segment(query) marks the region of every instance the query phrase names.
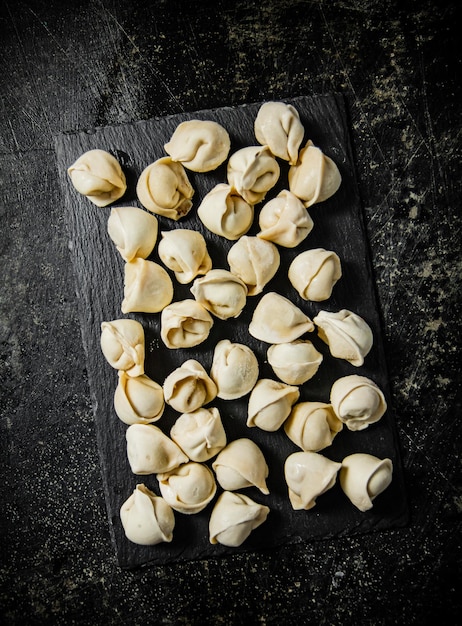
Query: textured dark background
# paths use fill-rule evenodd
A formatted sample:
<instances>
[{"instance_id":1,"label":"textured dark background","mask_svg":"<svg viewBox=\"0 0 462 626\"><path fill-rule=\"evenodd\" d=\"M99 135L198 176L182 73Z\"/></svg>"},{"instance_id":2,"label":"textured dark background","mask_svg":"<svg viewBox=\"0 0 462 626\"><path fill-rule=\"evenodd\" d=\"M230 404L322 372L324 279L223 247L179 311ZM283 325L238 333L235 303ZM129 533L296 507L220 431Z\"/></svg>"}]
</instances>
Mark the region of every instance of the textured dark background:
<instances>
[{"instance_id":1,"label":"textured dark background","mask_svg":"<svg viewBox=\"0 0 462 626\"><path fill-rule=\"evenodd\" d=\"M87 2L1 0L2 111L0 140L2 197L1 278L1 511L0 621L5 624L402 624L457 623L461 609L461 398L460 394L461 234L461 70L457 2L358 0L176 2L172 0L134 3L106 0ZM134 572L119 571L110 541L77 310L74 281L54 151L56 133L180 112L308 94L343 92L350 116L351 134L380 304L389 372L411 511L408 527L354 538L347 537L179 565L147 567Z\"/></svg>"}]
</instances>

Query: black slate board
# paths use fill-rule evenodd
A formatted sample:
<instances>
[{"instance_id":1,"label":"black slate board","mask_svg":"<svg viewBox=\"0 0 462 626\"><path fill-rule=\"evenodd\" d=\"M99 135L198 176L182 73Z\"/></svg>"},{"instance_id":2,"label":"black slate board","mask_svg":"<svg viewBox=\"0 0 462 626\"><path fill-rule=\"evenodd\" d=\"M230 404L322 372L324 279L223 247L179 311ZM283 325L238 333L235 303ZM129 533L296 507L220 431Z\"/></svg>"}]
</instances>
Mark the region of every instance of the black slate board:
<instances>
[{"instance_id":1,"label":"black slate board","mask_svg":"<svg viewBox=\"0 0 462 626\"><path fill-rule=\"evenodd\" d=\"M228 438L250 437L262 448L270 469L268 484L270 495L266 497L255 488L244 492L257 501L268 505L271 511L265 524L256 529L240 548L232 549L208 543L208 522L213 502L199 514L188 516L177 513L173 543L149 547L137 546L126 539L119 519L119 508L138 483L143 483L159 494L155 476L136 476L131 473L126 455L125 432L127 427L114 414L113 397L118 375L106 362L100 350L100 326L102 321L128 317L142 322L146 337L146 373L161 384L170 371L189 358L197 358L208 371L216 342L224 337L250 345L260 362L260 377L276 378L266 361L266 345L250 336L247 329L254 308L261 296L249 298L246 308L238 318L224 322L216 320L209 339L203 344L190 350L167 350L159 337L160 314L121 314L120 307L123 296L123 263L107 233L107 221L111 207L98 208L75 191L65 171L83 152L95 148L107 150L119 159L127 176L128 190L117 204L139 206L135 192L137 178L145 166L165 154L163 146L180 122L189 119L214 119L228 129L232 142L231 151L256 143L252 126L260 104L179 114L163 118L60 135L56 140L58 172L64 195L63 210L68 221L71 252L75 268L83 342L92 398L109 523L120 566L131 567L148 562L159 564L219 556L243 550L258 550L293 541L301 541L387 529L405 524L408 516L403 475L390 400L388 380L375 293L343 99L339 94L288 99L297 109L305 129L305 140L310 139L337 163L342 176L342 187L333 197L309 209L315 225L308 238L293 250L281 249L281 267L264 292L275 290L288 297L312 318L321 309L333 311L345 308L360 314L371 326L375 337L374 346L360 369L330 356L327 346L313 333L306 335L325 356L317 375L302 386L300 400L328 401L331 384L341 376L354 373L370 377L383 389L389 403L389 409L381 421L360 432L352 433L345 428L322 454L336 462L354 452L365 452L392 459L394 466L393 484L376 500L372 511L361 513L345 497L338 484L318 499L316 507L309 511L292 511L283 474L283 463L289 454L298 450L281 430L273 434L245 426L248 396L236 401L215 401L211 404L219 408ZM331 299L322 303L308 303L302 300L287 280L287 268L293 257L304 249L322 247L336 251L342 260L343 278L336 284ZM178 227L195 228L205 236L215 267L227 268L226 255L232 243L213 235L203 227L195 213L201 199L215 184L227 180L225 164L213 172L205 174L187 173L195 190L193 210L178 223L159 217L159 231ZM168 433L178 414L168 408L156 425ZM267 195L266 202L287 185L287 166L282 162L280 183ZM190 297L190 285L182 286L175 283L175 300ZM258 232L258 204L255 222L248 235ZM150 258L157 261L157 246Z\"/></svg>"}]
</instances>

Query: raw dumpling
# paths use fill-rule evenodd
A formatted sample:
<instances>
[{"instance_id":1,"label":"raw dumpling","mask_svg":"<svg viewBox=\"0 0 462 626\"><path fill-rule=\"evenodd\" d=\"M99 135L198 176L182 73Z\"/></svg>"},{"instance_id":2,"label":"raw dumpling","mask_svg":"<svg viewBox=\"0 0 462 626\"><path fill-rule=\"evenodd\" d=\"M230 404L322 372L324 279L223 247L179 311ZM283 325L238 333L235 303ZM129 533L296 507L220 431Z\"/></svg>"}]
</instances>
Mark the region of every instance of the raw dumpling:
<instances>
[{"instance_id":1,"label":"raw dumpling","mask_svg":"<svg viewBox=\"0 0 462 626\"><path fill-rule=\"evenodd\" d=\"M205 462L218 454L226 445L227 439L218 408L212 407L210 408L200 408L190 413L183 414L177 419L170 432L170 436L192 461L201 462Z\"/></svg>"},{"instance_id":2,"label":"raw dumpling","mask_svg":"<svg viewBox=\"0 0 462 626\"><path fill-rule=\"evenodd\" d=\"M371 424L379 421L386 411L387 405L384 395L375 382L364 376L350 375L337 379L332 386L330 394L330 400L337 417L346 425L349 430L354 431L362 430L366 428Z\"/></svg>"},{"instance_id":3,"label":"raw dumpling","mask_svg":"<svg viewBox=\"0 0 462 626\"><path fill-rule=\"evenodd\" d=\"M255 135L258 142L269 147L273 155L289 162L291 165L297 162L299 148L304 136L304 128L300 121L298 112L292 105L281 102L266 102L260 108L254 123Z\"/></svg>"},{"instance_id":4,"label":"raw dumpling","mask_svg":"<svg viewBox=\"0 0 462 626\"><path fill-rule=\"evenodd\" d=\"M270 509L266 506L258 504L246 495L228 491L224 491L219 497L212 511L209 523L209 539L212 544L221 544L230 547L238 547L247 539L252 531L266 521Z\"/></svg>"},{"instance_id":5,"label":"raw dumpling","mask_svg":"<svg viewBox=\"0 0 462 626\"><path fill-rule=\"evenodd\" d=\"M269 471L265 458L260 448L251 440L247 438L242 438L233 441L226 446L218 455L212 465L217 477L217 481L224 490L233 491L249 487L256 487L265 495L270 494L266 482Z\"/></svg>"},{"instance_id":6,"label":"raw dumpling","mask_svg":"<svg viewBox=\"0 0 462 626\"><path fill-rule=\"evenodd\" d=\"M114 396L114 404L115 412L122 421L128 425L138 423L145 424L157 421L163 414L165 405L162 387L156 382L145 375L141 375L133 378L129 376L123 371L118 371L118 384Z\"/></svg>"},{"instance_id":7,"label":"raw dumpling","mask_svg":"<svg viewBox=\"0 0 462 626\"><path fill-rule=\"evenodd\" d=\"M146 259L151 253L157 240L158 232L158 222L155 216L137 207L124 206L120 207L113 207L107 222L107 230L110 237L123 259L128 262L136 258L136 257Z\"/></svg>"},{"instance_id":8,"label":"raw dumpling","mask_svg":"<svg viewBox=\"0 0 462 626\"><path fill-rule=\"evenodd\" d=\"M226 339L218 342L215 348L210 375L217 386L218 390L218 397L222 399L229 400L240 398L250 392L258 379L259 369L257 358L253 352L248 346L238 343L233 343Z\"/></svg>"},{"instance_id":9,"label":"raw dumpling","mask_svg":"<svg viewBox=\"0 0 462 626\"><path fill-rule=\"evenodd\" d=\"M124 297L121 308L123 313L135 312L154 313L159 312L172 302L174 292L171 278L163 267L157 263L140 258L137 258L125 264L124 291Z\"/></svg>"},{"instance_id":10,"label":"raw dumpling","mask_svg":"<svg viewBox=\"0 0 462 626\"><path fill-rule=\"evenodd\" d=\"M105 207L123 196L126 190L126 178L118 161L109 153L103 150L95 149L86 152L77 159L73 165L69 167L67 171L73 185L78 192L85 196L95 204L100 207Z\"/></svg>"},{"instance_id":11,"label":"raw dumpling","mask_svg":"<svg viewBox=\"0 0 462 626\"><path fill-rule=\"evenodd\" d=\"M197 301L215 316L223 320L233 317L238 317L246 303L247 293L247 288L245 284L239 277L224 269L212 269L205 276L195 279L191 291Z\"/></svg>"},{"instance_id":12,"label":"raw dumpling","mask_svg":"<svg viewBox=\"0 0 462 626\"><path fill-rule=\"evenodd\" d=\"M175 510L184 514L195 514L203 510L215 495L217 488L214 476L212 472L206 465L194 462L189 462L167 472L159 474L157 476L160 491L162 496L169 505Z\"/></svg>"},{"instance_id":13,"label":"raw dumpling","mask_svg":"<svg viewBox=\"0 0 462 626\"><path fill-rule=\"evenodd\" d=\"M239 150L232 154L228 162L227 171L228 182L249 204L254 205L262 201L270 189L277 183L280 173L280 167L276 160L273 156L268 146L249 146Z\"/></svg>"},{"instance_id":14,"label":"raw dumpling","mask_svg":"<svg viewBox=\"0 0 462 626\"><path fill-rule=\"evenodd\" d=\"M219 183L206 194L197 210L197 215L204 225L212 232L229 240L236 240L247 232L253 223L254 215L254 206L245 201L229 184L223 183Z\"/></svg>"},{"instance_id":15,"label":"raw dumpling","mask_svg":"<svg viewBox=\"0 0 462 626\"><path fill-rule=\"evenodd\" d=\"M162 237L159 243L158 249L158 253L161 260L169 269L173 271L178 282L184 284L191 282L198 274L205 274L212 268L212 261L208 253L204 237L199 232L188 229L176 229L161 233Z\"/></svg>"},{"instance_id":16,"label":"raw dumpling","mask_svg":"<svg viewBox=\"0 0 462 626\"><path fill-rule=\"evenodd\" d=\"M333 287L340 278L342 274L340 260L338 256L335 252L326 250L322 248L307 250L298 255L290 264L288 272L288 277L292 285L298 292L303 299L313 301L320 301L327 300L331 295Z\"/></svg>"},{"instance_id":17,"label":"raw dumpling","mask_svg":"<svg viewBox=\"0 0 462 626\"><path fill-rule=\"evenodd\" d=\"M254 337L262 341L269 343L286 343L295 340L306 332L310 332L315 328L310 318L303 313L299 308L286 298L275 292L269 292L263 296L254 311L252 319L249 327L249 333Z\"/></svg>"},{"instance_id":18,"label":"raw dumpling","mask_svg":"<svg viewBox=\"0 0 462 626\"><path fill-rule=\"evenodd\" d=\"M244 235L230 249L227 256L228 263L233 274L237 276L246 284L249 296L256 295L261 293L266 284L271 280L279 268L280 260L280 255L275 245L268 241Z\"/></svg>"},{"instance_id":19,"label":"raw dumpling","mask_svg":"<svg viewBox=\"0 0 462 626\"><path fill-rule=\"evenodd\" d=\"M173 537L173 531L175 524L174 514L171 507L167 504L163 498L158 496L151 491L143 484L138 484L129 498L125 501L120 510L120 514L121 522L127 538L134 543L141 545L154 545L164 542L171 542Z\"/></svg>"},{"instance_id":20,"label":"raw dumpling","mask_svg":"<svg viewBox=\"0 0 462 626\"><path fill-rule=\"evenodd\" d=\"M268 362L277 376L285 383L293 385L300 385L309 380L316 374L323 359L322 355L309 340L297 340L287 343L273 344L267 351Z\"/></svg>"},{"instance_id":21,"label":"raw dumpling","mask_svg":"<svg viewBox=\"0 0 462 626\"><path fill-rule=\"evenodd\" d=\"M355 313L345 309L336 312L320 311L317 316L312 319L318 328L319 337L328 345L331 353L333 357L344 359L356 367L361 366L364 362L364 358L369 352L373 344L373 335L371 329L364 319Z\"/></svg>"},{"instance_id":22,"label":"raw dumpling","mask_svg":"<svg viewBox=\"0 0 462 626\"><path fill-rule=\"evenodd\" d=\"M175 162L169 157L163 157L149 165L143 170L138 180L136 191L141 204L147 209L154 213L167 217L176 221L187 214L191 210L194 192L184 168L181 163Z\"/></svg>"},{"instance_id":23,"label":"raw dumpling","mask_svg":"<svg viewBox=\"0 0 462 626\"><path fill-rule=\"evenodd\" d=\"M288 486L289 499L294 510L308 510L312 508L316 505L316 498L321 495L334 486L341 463L334 462L315 452L303 452L292 453L286 460L284 467L285 478Z\"/></svg>"},{"instance_id":24,"label":"raw dumpling","mask_svg":"<svg viewBox=\"0 0 462 626\"><path fill-rule=\"evenodd\" d=\"M277 196L263 205L259 215L259 224L261 231L257 233L257 237L274 243L287 248L293 248L300 244L308 235L313 228L314 224L311 217L301 201L293 194L289 191L283 189Z\"/></svg>"},{"instance_id":25,"label":"raw dumpling","mask_svg":"<svg viewBox=\"0 0 462 626\"><path fill-rule=\"evenodd\" d=\"M300 151L298 162L290 167L288 176L290 192L299 197L307 208L315 204L326 200L336 193L341 183L341 176L336 164L317 147L315 147L312 141L308 141L305 147Z\"/></svg>"},{"instance_id":26,"label":"raw dumpling","mask_svg":"<svg viewBox=\"0 0 462 626\"><path fill-rule=\"evenodd\" d=\"M256 426L263 430L270 432L274 432L280 427L290 414L293 404L298 400L300 393L298 387L285 384L281 382L269 379L258 380L249 397L248 409L247 426L252 427Z\"/></svg>"},{"instance_id":27,"label":"raw dumpling","mask_svg":"<svg viewBox=\"0 0 462 626\"><path fill-rule=\"evenodd\" d=\"M129 319L120 319L101 323L101 333L100 342L103 355L111 366L116 369L126 371L128 375L135 377L144 374L145 346L145 341L144 330L142 326L138 321Z\"/></svg>"},{"instance_id":28,"label":"raw dumpling","mask_svg":"<svg viewBox=\"0 0 462 626\"><path fill-rule=\"evenodd\" d=\"M127 448L127 454L131 470L135 474L140 475L155 474L169 471L190 460L184 453L175 443L156 426L149 424L134 424L129 426L126 432Z\"/></svg>"},{"instance_id":29,"label":"raw dumpling","mask_svg":"<svg viewBox=\"0 0 462 626\"><path fill-rule=\"evenodd\" d=\"M389 458L381 459L369 454L360 453L356 453L343 458L341 470L340 468L339 481L342 489L353 504L361 511L365 512L373 507L373 500L389 486L392 480L393 468L392 462Z\"/></svg>"},{"instance_id":30,"label":"raw dumpling","mask_svg":"<svg viewBox=\"0 0 462 626\"><path fill-rule=\"evenodd\" d=\"M194 359L190 359L185 362L168 375L164 382L163 386L165 401L177 411L181 413L188 413L193 411L212 401L216 397L217 391L216 385L208 375L202 365Z\"/></svg>"},{"instance_id":31,"label":"raw dumpling","mask_svg":"<svg viewBox=\"0 0 462 626\"><path fill-rule=\"evenodd\" d=\"M301 402L294 406L290 415L284 424L284 429L288 437L298 446L303 450L316 452L330 446L337 433L341 431L343 427L342 423L335 414L331 405L320 402Z\"/></svg>"},{"instance_id":32,"label":"raw dumpling","mask_svg":"<svg viewBox=\"0 0 462 626\"><path fill-rule=\"evenodd\" d=\"M186 300L175 302L165 307L161 314L161 338L167 347L172 349L179 348L187 348L195 346L206 340L213 324L213 319L209 312L200 304L191 298Z\"/></svg>"},{"instance_id":33,"label":"raw dumpling","mask_svg":"<svg viewBox=\"0 0 462 626\"><path fill-rule=\"evenodd\" d=\"M207 172L215 169L226 160L230 149L230 138L228 132L219 123L209 120L201 120L193 119L179 124L175 130L169 142L164 145L165 152L170 155L173 161L180 161L187 169L197 172Z\"/></svg>"}]
</instances>

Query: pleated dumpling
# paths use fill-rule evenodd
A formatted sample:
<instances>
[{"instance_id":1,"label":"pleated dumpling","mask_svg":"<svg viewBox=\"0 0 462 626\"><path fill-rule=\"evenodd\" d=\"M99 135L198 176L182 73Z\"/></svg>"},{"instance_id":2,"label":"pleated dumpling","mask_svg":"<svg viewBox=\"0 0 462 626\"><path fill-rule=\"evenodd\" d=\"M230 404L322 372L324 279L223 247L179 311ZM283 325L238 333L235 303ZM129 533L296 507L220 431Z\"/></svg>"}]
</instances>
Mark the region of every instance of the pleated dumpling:
<instances>
[{"instance_id":1,"label":"pleated dumpling","mask_svg":"<svg viewBox=\"0 0 462 626\"><path fill-rule=\"evenodd\" d=\"M108 234L122 257L127 262L131 261L137 257L145 259L151 254L157 240L158 232L158 222L155 216L137 207L125 206L112 208L107 224Z\"/></svg>"},{"instance_id":2,"label":"pleated dumpling","mask_svg":"<svg viewBox=\"0 0 462 626\"><path fill-rule=\"evenodd\" d=\"M270 432L277 431L290 414L293 405L298 399L300 395L298 387L289 385L282 382L269 379L259 379L249 395L247 427L258 427L263 430Z\"/></svg>"},{"instance_id":3,"label":"pleated dumpling","mask_svg":"<svg viewBox=\"0 0 462 626\"><path fill-rule=\"evenodd\" d=\"M305 333L314 330L314 325L310 318L288 299L275 292L269 292L262 297L254 311L249 327L249 333L254 337L262 341L272 344L290 342L298 338Z\"/></svg>"},{"instance_id":4,"label":"pleated dumpling","mask_svg":"<svg viewBox=\"0 0 462 626\"><path fill-rule=\"evenodd\" d=\"M232 441L220 452L212 465L217 477L217 481L224 490L233 491L249 487L256 487L265 495L270 494L265 480L269 474L268 466L262 451L253 441L247 438L240 438Z\"/></svg>"},{"instance_id":5,"label":"pleated dumpling","mask_svg":"<svg viewBox=\"0 0 462 626\"><path fill-rule=\"evenodd\" d=\"M169 471L174 468L189 460L182 450L157 426L150 424L134 424L129 426L126 432L127 450L127 455L131 470L135 474L140 475L155 474Z\"/></svg>"},{"instance_id":6,"label":"pleated dumpling","mask_svg":"<svg viewBox=\"0 0 462 626\"><path fill-rule=\"evenodd\" d=\"M221 269L212 269L204 276L195 279L191 291L197 301L217 318L224 320L239 316L246 303L247 293L247 286L239 277L227 270Z\"/></svg>"},{"instance_id":7,"label":"pleated dumpling","mask_svg":"<svg viewBox=\"0 0 462 626\"><path fill-rule=\"evenodd\" d=\"M199 274L205 274L212 268L212 261L208 252L204 237L199 232L188 229L176 229L160 233L162 236L158 246L158 253L161 260L167 267L175 273L176 280L181 284L186 284L190 282Z\"/></svg>"},{"instance_id":8,"label":"pleated dumpling","mask_svg":"<svg viewBox=\"0 0 462 626\"><path fill-rule=\"evenodd\" d=\"M267 283L271 280L279 268L280 262L280 255L275 245L268 241L254 237L244 235L230 248L227 257L231 272L238 277L246 284L249 296L257 295L262 292Z\"/></svg>"},{"instance_id":9,"label":"pleated dumpling","mask_svg":"<svg viewBox=\"0 0 462 626\"><path fill-rule=\"evenodd\" d=\"M309 140L306 145L299 153L298 162L290 167L288 177L290 191L299 198L300 198L306 207L326 200L336 193L340 186L341 182L341 175L335 162L326 155Z\"/></svg>"},{"instance_id":10,"label":"pleated dumpling","mask_svg":"<svg viewBox=\"0 0 462 626\"><path fill-rule=\"evenodd\" d=\"M206 408L202 407L192 412L180 415L173 426L170 432L170 436L192 461L201 462L205 462L218 454L226 445L227 439L219 411L216 407Z\"/></svg>"},{"instance_id":11,"label":"pleated dumpling","mask_svg":"<svg viewBox=\"0 0 462 626\"><path fill-rule=\"evenodd\" d=\"M289 417L284 424L284 429L288 437L299 447L303 450L317 452L331 445L335 437L343 428L343 424L336 415L332 407L332 405L320 402L307 401L298 403L293 407Z\"/></svg>"},{"instance_id":12,"label":"pleated dumpling","mask_svg":"<svg viewBox=\"0 0 462 626\"><path fill-rule=\"evenodd\" d=\"M392 462L389 458L381 459L369 454L359 453L354 453L344 458L341 466L339 477L341 488L353 504L361 511L365 512L373 507L373 500L384 491L390 484L392 480L393 470L393 466Z\"/></svg>"},{"instance_id":13,"label":"pleated dumpling","mask_svg":"<svg viewBox=\"0 0 462 626\"><path fill-rule=\"evenodd\" d=\"M264 204L259 214L259 220L260 232L256 233L259 238L266 240L287 248L293 248L297 246L306 238L313 228L314 222L306 209L300 199L288 190L282 190L277 196Z\"/></svg>"},{"instance_id":14,"label":"pleated dumpling","mask_svg":"<svg viewBox=\"0 0 462 626\"><path fill-rule=\"evenodd\" d=\"M106 151L98 149L94 149L86 152L79 157L67 170L69 176L75 189L80 193L85 196L97 206L104 207L108 205L122 197L126 190L126 179L121 167L116 158Z\"/></svg>"},{"instance_id":15,"label":"pleated dumpling","mask_svg":"<svg viewBox=\"0 0 462 626\"><path fill-rule=\"evenodd\" d=\"M289 499L294 510L309 510L315 506L317 497L321 495L334 486L341 464L333 461L316 452L306 451L293 453L285 460L284 471L286 482L288 487Z\"/></svg>"},{"instance_id":16,"label":"pleated dumpling","mask_svg":"<svg viewBox=\"0 0 462 626\"><path fill-rule=\"evenodd\" d=\"M136 191L139 200L144 207L153 213L167 217L176 221L187 214L191 210L194 190L181 163L175 162L169 157L162 157L149 165L143 170L138 180Z\"/></svg>"},{"instance_id":17,"label":"pleated dumpling","mask_svg":"<svg viewBox=\"0 0 462 626\"><path fill-rule=\"evenodd\" d=\"M387 405L384 394L375 382L365 376L349 375L337 379L331 387L330 400L336 415L347 427L351 431L363 430L372 424L380 420L387 410Z\"/></svg>"},{"instance_id":18,"label":"pleated dumpling","mask_svg":"<svg viewBox=\"0 0 462 626\"><path fill-rule=\"evenodd\" d=\"M273 155L289 162L291 165L297 162L299 148L304 136L304 128L302 124L297 110L292 105L281 102L270 101L263 104L260 108L254 123L255 136L258 142L269 147Z\"/></svg>"},{"instance_id":19,"label":"pleated dumpling","mask_svg":"<svg viewBox=\"0 0 462 626\"><path fill-rule=\"evenodd\" d=\"M161 338L165 345L170 349L183 348L189 348L197 345L206 340L213 325L213 319L210 313L199 303L193 299L185 299L185 300L174 302L163 309L161 316Z\"/></svg>"},{"instance_id":20,"label":"pleated dumpling","mask_svg":"<svg viewBox=\"0 0 462 626\"><path fill-rule=\"evenodd\" d=\"M317 302L327 300L331 296L333 287L341 277L342 273L340 260L338 256L335 252L326 250L322 247L305 251L301 253L291 262L288 272L288 277L292 285L298 292L303 299Z\"/></svg>"},{"instance_id":21,"label":"pleated dumpling","mask_svg":"<svg viewBox=\"0 0 462 626\"><path fill-rule=\"evenodd\" d=\"M237 151L232 154L228 162L227 171L228 182L249 204L254 205L262 201L265 197L268 191L273 188L279 178L280 172L280 168L278 163L267 146L248 146Z\"/></svg>"},{"instance_id":22,"label":"pleated dumpling","mask_svg":"<svg viewBox=\"0 0 462 626\"><path fill-rule=\"evenodd\" d=\"M211 470L204 464L191 461L164 473L158 474L157 477L161 494L165 501L175 510L184 514L195 514L203 510L215 495L217 488L214 476Z\"/></svg>"},{"instance_id":23,"label":"pleated dumpling","mask_svg":"<svg viewBox=\"0 0 462 626\"><path fill-rule=\"evenodd\" d=\"M122 505L120 511L120 519L127 538L134 543L141 545L155 545L164 542L172 542L175 521L174 514L171 508L162 497L156 495L143 484L138 484L131 495Z\"/></svg>"},{"instance_id":24,"label":"pleated dumpling","mask_svg":"<svg viewBox=\"0 0 462 626\"><path fill-rule=\"evenodd\" d=\"M217 391L216 385L209 376L202 365L194 359L189 359L169 374L165 380L163 386L165 401L177 411L181 413L188 413L193 411L212 401L216 397Z\"/></svg>"},{"instance_id":25,"label":"pleated dumpling","mask_svg":"<svg viewBox=\"0 0 462 626\"><path fill-rule=\"evenodd\" d=\"M160 264L140 258L136 258L125 264L124 273L124 297L121 308L123 313L135 312L154 313L159 312L172 302L174 292L172 281L168 273Z\"/></svg>"},{"instance_id":26,"label":"pleated dumpling","mask_svg":"<svg viewBox=\"0 0 462 626\"><path fill-rule=\"evenodd\" d=\"M215 234L230 240L237 240L249 230L253 222L254 216L254 206L243 199L232 186L226 183L219 183L208 192L204 197L197 211L197 215L206 228Z\"/></svg>"},{"instance_id":27,"label":"pleated dumpling","mask_svg":"<svg viewBox=\"0 0 462 626\"><path fill-rule=\"evenodd\" d=\"M288 384L293 385L300 385L309 380L316 374L323 360L323 356L315 347L311 341L298 339L294 341L271 345L267 352L268 362L279 379Z\"/></svg>"},{"instance_id":28,"label":"pleated dumpling","mask_svg":"<svg viewBox=\"0 0 462 626\"><path fill-rule=\"evenodd\" d=\"M229 400L236 399L242 397L251 391L258 379L259 369L257 358L251 348L243 344L237 343L232 343L229 339L225 339L218 342L215 347L210 375L217 387L218 391L217 396L222 399Z\"/></svg>"},{"instance_id":29,"label":"pleated dumpling","mask_svg":"<svg viewBox=\"0 0 462 626\"><path fill-rule=\"evenodd\" d=\"M111 366L116 369L126 371L129 376L138 376L144 374L145 348L145 339L144 330L142 326L138 321L129 319L120 319L101 323L100 343L103 355Z\"/></svg>"},{"instance_id":30,"label":"pleated dumpling","mask_svg":"<svg viewBox=\"0 0 462 626\"><path fill-rule=\"evenodd\" d=\"M318 328L319 337L328 345L331 353L333 357L344 359L356 367L363 365L365 356L368 354L373 344L373 337L372 330L364 319L357 314L346 309L343 309L337 312L321 311L312 319Z\"/></svg>"},{"instance_id":31,"label":"pleated dumpling","mask_svg":"<svg viewBox=\"0 0 462 626\"><path fill-rule=\"evenodd\" d=\"M230 149L230 138L226 129L215 121L194 119L180 123L175 130L168 143L164 145L165 151L169 154L173 161L181 162L185 168L197 172L207 172L215 169L226 160Z\"/></svg>"},{"instance_id":32,"label":"pleated dumpling","mask_svg":"<svg viewBox=\"0 0 462 626\"><path fill-rule=\"evenodd\" d=\"M161 386L146 375L142 375L135 377L128 376L124 371L118 371L118 384L114 396L114 404L115 412L122 421L127 424L142 423L151 423L157 421L163 415L165 404L163 391Z\"/></svg>"},{"instance_id":33,"label":"pleated dumpling","mask_svg":"<svg viewBox=\"0 0 462 626\"><path fill-rule=\"evenodd\" d=\"M219 497L212 511L209 523L209 539L212 544L221 544L230 547L238 547L248 538L252 531L265 522L270 511L269 507L259 504L247 496L236 492L224 491Z\"/></svg>"}]
</instances>

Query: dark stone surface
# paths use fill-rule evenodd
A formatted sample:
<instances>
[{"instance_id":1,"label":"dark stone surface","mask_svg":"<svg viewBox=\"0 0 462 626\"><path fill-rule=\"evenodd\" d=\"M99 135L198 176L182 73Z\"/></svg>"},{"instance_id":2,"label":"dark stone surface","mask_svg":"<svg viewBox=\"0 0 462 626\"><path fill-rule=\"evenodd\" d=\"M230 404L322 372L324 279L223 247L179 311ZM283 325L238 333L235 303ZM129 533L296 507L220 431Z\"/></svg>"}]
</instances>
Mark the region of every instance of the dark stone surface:
<instances>
[{"instance_id":1,"label":"dark stone surface","mask_svg":"<svg viewBox=\"0 0 462 626\"><path fill-rule=\"evenodd\" d=\"M132 5L116 1L78 2L2 0L0 18L3 64L1 138L2 221L1 360L2 488L0 598L2 624L277 624L405 624L456 623L461 607L460 348L459 334L461 294L460 158L461 70L456 2L313 1L143 2ZM80 330L74 280L54 152L54 136L61 132L187 111L316 93L343 92L350 118L352 140L381 311L389 373L411 511L408 527L354 538L346 537L178 565L146 567L134 572L120 571L110 542Z\"/></svg>"}]
</instances>

